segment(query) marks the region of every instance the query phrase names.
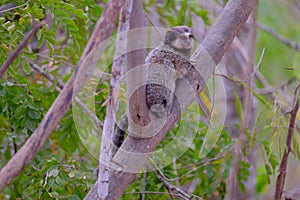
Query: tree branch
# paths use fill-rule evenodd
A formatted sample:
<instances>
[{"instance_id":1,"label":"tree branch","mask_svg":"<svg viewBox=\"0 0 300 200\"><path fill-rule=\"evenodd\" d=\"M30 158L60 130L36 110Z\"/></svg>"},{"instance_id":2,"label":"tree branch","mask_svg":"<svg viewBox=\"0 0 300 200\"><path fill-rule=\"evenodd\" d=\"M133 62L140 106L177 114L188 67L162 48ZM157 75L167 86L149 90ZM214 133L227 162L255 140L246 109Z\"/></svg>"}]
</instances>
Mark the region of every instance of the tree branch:
<instances>
[{"instance_id":1,"label":"tree branch","mask_svg":"<svg viewBox=\"0 0 300 200\"><path fill-rule=\"evenodd\" d=\"M17 48L9 57L7 61L3 64L0 70L0 79L4 77L3 76L5 72L8 68L10 64L14 61L22 50L22 49L26 47L26 46L29 42L33 36L40 28L46 24L44 21L39 22L41 23L36 23L33 19L32 21L32 25L33 27L31 31L29 32L28 33L22 42Z\"/></svg>"},{"instance_id":2,"label":"tree branch","mask_svg":"<svg viewBox=\"0 0 300 200\"><path fill-rule=\"evenodd\" d=\"M12 11L12 10L26 6L29 2L29 1L28 1L23 4L18 6L17 7L15 3L11 3L5 4L0 6L0 18L4 12Z\"/></svg>"},{"instance_id":3,"label":"tree branch","mask_svg":"<svg viewBox=\"0 0 300 200\"><path fill-rule=\"evenodd\" d=\"M189 200L193 199L194 196L191 196L181 189L171 184L166 180L165 179L162 175L157 172L156 169L151 168L153 169L151 169L152 171L161 182L165 185L168 190L170 194L171 197L173 195L170 193L174 193L173 192L178 195L179 198L185 200ZM198 198L197 199L202 200L204 199L200 197L196 197Z\"/></svg>"},{"instance_id":4,"label":"tree branch","mask_svg":"<svg viewBox=\"0 0 300 200\"><path fill-rule=\"evenodd\" d=\"M292 146L291 148L293 134L295 127L295 125L297 114L299 107L299 100L298 102L299 90L300 86L299 84L295 91L295 95L294 99L295 105L292 105L292 109L290 112L291 117L290 118L289 128L288 130L286 142L286 148L283 155L279 168L279 173L277 177L276 184L275 192L274 196L274 200L281 200L284 186L286 174L288 158L291 151L292 153Z\"/></svg>"},{"instance_id":5,"label":"tree branch","mask_svg":"<svg viewBox=\"0 0 300 200\"><path fill-rule=\"evenodd\" d=\"M126 52L126 35L122 35L119 33L129 30L129 17L131 13L132 5L132 0L127 0L125 4L122 8L119 22L118 33L116 41L116 47L112 69L112 76L110 82L109 100L107 106L102 135L101 141L101 145L99 161L98 189L98 196L100 199L104 199L108 197L108 193L110 174L110 164L112 155L113 143L114 128L116 120L116 115L118 107L119 102L120 84L122 74L124 70L125 56L123 53Z\"/></svg>"},{"instance_id":6,"label":"tree branch","mask_svg":"<svg viewBox=\"0 0 300 200\"><path fill-rule=\"evenodd\" d=\"M289 47L295 49L296 51L300 51L300 47L299 44L293 41L287 39L273 30L267 26L263 24L259 23L257 23L257 26L262 30L268 33L278 40L280 41Z\"/></svg>"},{"instance_id":7,"label":"tree branch","mask_svg":"<svg viewBox=\"0 0 300 200\"><path fill-rule=\"evenodd\" d=\"M8 184L12 179L16 177L21 170L32 160L53 131L69 108L72 102L72 95L76 95L83 86L86 80L82 80L82 82L79 82L73 90L73 86L79 71L88 55L99 44L110 36L114 28L115 23L120 10L125 0L110 0L107 4L101 17L97 23L95 27L91 37L84 51L78 64L76 69L66 84L64 88L50 108L37 128L31 136L22 147L9 161L0 171L0 190ZM84 65L86 67L90 66Z\"/></svg>"}]
</instances>

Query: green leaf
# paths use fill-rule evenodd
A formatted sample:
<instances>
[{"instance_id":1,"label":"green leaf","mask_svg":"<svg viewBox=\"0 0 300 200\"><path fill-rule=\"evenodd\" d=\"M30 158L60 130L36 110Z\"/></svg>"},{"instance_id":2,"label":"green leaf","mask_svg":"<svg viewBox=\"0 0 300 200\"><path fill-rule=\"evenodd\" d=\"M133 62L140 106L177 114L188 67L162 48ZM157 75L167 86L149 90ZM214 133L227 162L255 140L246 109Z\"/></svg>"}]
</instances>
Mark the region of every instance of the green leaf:
<instances>
[{"instance_id":1,"label":"green leaf","mask_svg":"<svg viewBox=\"0 0 300 200\"><path fill-rule=\"evenodd\" d=\"M52 53L54 50L54 46L48 41L46 41L46 43L47 47L51 50Z\"/></svg>"},{"instance_id":2,"label":"green leaf","mask_svg":"<svg viewBox=\"0 0 300 200\"><path fill-rule=\"evenodd\" d=\"M12 157L11 153L10 148L11 147L7 146L5 151L4 154L5 159L8 160Z\"/></svg>"},{"instance_id":3,"label":"green leaf","mask_svg":"<svg viewBox=\"0 0 300 200\"><path fill-rule=\"evenodd\" d=\"M15 30L15 24L10 25L8 28L7 26L7 30L8 30L10 34Z\"/></svg>"},{"instance_id":4,"label":"green leaf","mask_svg":"<svg viewBox=\"0 0 300 200\"><path fill-rule=\"evenodd\" d=\"M241 161L241 166L245 168L250 168L251 167L250 163L245 161Z\"/></svg>"},{"instance_id":5,"label":"green leaf","mask_svg":"<svg viewBox=\"0 0 300 200\"><path fill-rule=\"evenodd\" d=\"M249 175L251 174L249 170L245 168L241 168L240 171L241 174L240 179L246 181Z\"/></svg>"},{"instance_id":6,"label":"green leaf","mask_svg":"<svg viewBox=\"0 0 300 200\"><path fill-rule=\"evenodd\" d=\"M242 104L240 100L238 95L237 94L235 90L234 95L234 100L237 114L240 119L242 118Z\"/></svg>"},{"instance_id":7,"label":"green leaf","mask_svg":"<svg viewBox=\"0 0 300 200\"><path fill-rule=\"evenodd\" d=\"M31 102L27 102L29 103L27 104L30 109L37 111L41 110L41 108L37 105Z\"/></svg>"},{"instance_id":8,"label":"green leaf","mask_svg":"<svg viewBox=\"0 0 300 200\"><path fill-rule=\"evenodd\" d=\"M26 126L27 118L25 117L21 119L21 121L17 124L22 128L24 128ZM25 129L24 130L25 132Z\"/></svg>"},{"instance_id":9,"label":"green leaf","mask_svg":"<svg viewBox=\"0 0 300 200\"><path fill-rule=\"evenodd\" d=\"M23 24L26 20L26 19L22 17L22 18L19 19L19 25L23 25Z\"/></svg>"},{"instance_id":10,"label":"green leaf","mask_svg":"<svg viewBox=\"0 0 300 200\"><path fill-rule=\"evenodd\" d=\"M278 164L278 162L275 155L272 153L271 152L269 159L269 161L272 167L273 171L275 171L276 167Z\"/></svg>"},{"instance_id":11,"label":"green leaf","mask_svg":"<svg viewBox=\"0 0 300 200\"><path fill-rule=\"evenodd\" d=\"M8 104L9 103L5 102L2 107L2 113L6 112L8 109Z\"/></svg>"},{"instance_id":12,"label":"green leaf","mask_svg":"<svg viewBox=\"0 0 300 200\"><path fill-rule=\"evenodd\" d=\"M51 196L49 197L55 198L59 197L59 194L56 192L52 192L48 194Z\"/></svg>"},{"instance_id":13,"label":"green leaf","mask_svg":"<svg viewBox=\"0 0 300 200\"><path fill-rule=\"evenodd\" d=\"M273 107L271 102L262 95L261 95L257 93L253 90L251 90L254 96L269 109L272 109Z\"/></svg>"},{"instance_id":14,"label":"green leaf","mask_svg":"<svg viewBox=\"0 0 300 200\"><path fill-rule=\"evenodd\" d=\"M34 4L30 11L28 12L31 12L31 16L32 15L37 19L43 19L45 16L43 12L43 9L40 8L38 4Z\"/></svg>"},{"instance_id":15,"label":"green leaf","mask_svg":"<svg viewBox=\"0 0 300 200\"><path fill-rule=\"evenodd\" d=\"M265 171L264 167L258 167L257 170L257 179L256 190L258 194L263 194L266 190L269 183L268 182L268 176Z\"/></svg>"},{"instance_id":16,"label":"green leaf","mask_svg":"<svg viewBox=\"0 0 300 200\"><path fill-rule=\"evenodd\" d=\"M22 68L26 75L30 75L31 69L30 64L25 60L23 60L22 65L23 68Z\"/></svg>"},{"instance_id":17,"label":"green leaf","mask_svg":"<svg viewBox=\"0 0 300 200\"><path fill-rule=\"evenodd\" d=\"M18 106L15 111L15 114L14 115L16 119L21 119L25 117L27 113L27 109L25 108L21 105L22 106Z\"/></svg>"},{"instance_id":18,"label":"green leaf","mask_svg":"<svg viewBox=\"0 0 300 200\"><path fill-rule=\"evenodd\" d=\"M42 36L42 31L43 30L39 29L36 34L37 39L40 40Z\"/></svg>"},{"instance_id":19,"label":"green leaf","mask_svg":"<svg viewBox=\"0 0 300 200\"><path fill-rule=\"evenodd\" d=\"M27 118L26 123L26 127L32 132L34 132L35 128L36 130L37 124L37 123L33 120L29 118Z\"/></svg>"},{"instance_id":20,"label":"green leaf","mask_svg":"<svg viewBox=\"0 0 300 200\"><path fill-rule=\"evenodd\" d=\"M58 143L61 148L67 152L73 152L77 149L77 145L76 144L71 138L71 137L68 136L65 140L61 140L60 138L60 141ZM65 133L68 134L70 133Z\"/></svg>"},{"instance_id":21,"label":"green leaf","mask_svg":"<svg viewBox=\"0 0 300 200\"><path fill-rule=\"evenodd\" d=\"M20 37L21 33L20 35L18 31L14 31L11 35L11 40L13 41L17 41L21 38L24 36Z\"/></svg>"},{"instance_id":22,"label":"green leaf","mask_svg":"<svg viewBox=\"0 0 300 200\"><path fill-rule=\"evenodd\" d=\"M40 113L38 111L31 109L29 109L28 114L31 119L40 119L41 117Z\"/></svg>"},{"instance_id":23,"label":"green leaf","mask_svg":"<svg viewBox=\"0 0 300 200\"><path fill-rule=\"evenodd\" d=\"M68 175L70 178L74 178L75 176L75 171L73 169Z\"/></svg>"},{"instance_id":24,"label":"green leaf","mask_svg":"<svg viewBox=\"0 0 300 200\"><path fill-rule=\"evenodd\" d=\"M49 177L54 176L52 177L56 177L58 175L59 171L58 169L53 169L49 171L48 176Z\"/></svg>"},{"instance_id":25,"label":"green leaf","mask_svg":"<svg viewBox=\"0 0 300 200\"><path fill-rule=\"evenodd\" d=\"M6 19L4 17L0 17L0 24L3 24L4 23Z\"/></svg>"},{"instance_id":26,"label":"green leaf","mask_svg":"<svg viewBox=\"0 0 300 200\"><path fill-rule=\"evenodd\" d=\"M74 12L73 13L79 17L80 18L86 19L87 17L83 11L84 10L76 9L72 11Z\"/></svg>"},{"instance_id":27,"label":"green leaf","mask_svg":"<svg viewBox=\"0 0 300 200\"><path fill-rule=\"evenodd\" d=\"M10 127L10 123L9 119L6 118L0 114L0 123L1 121L0 126L0 132L1 130L2 129L6 129Z\"/></svg>"},{"instance_id":28,"label":"green leaf","mask_svg":"<svg viewBox=\"0 0 300 200\"><path fill-rule=\"evenodd\" d=\"M239 187L242 193L245 193L246 192L246 188L244 184L241 182L239 182Z\"/></svg>"}]
</instances>

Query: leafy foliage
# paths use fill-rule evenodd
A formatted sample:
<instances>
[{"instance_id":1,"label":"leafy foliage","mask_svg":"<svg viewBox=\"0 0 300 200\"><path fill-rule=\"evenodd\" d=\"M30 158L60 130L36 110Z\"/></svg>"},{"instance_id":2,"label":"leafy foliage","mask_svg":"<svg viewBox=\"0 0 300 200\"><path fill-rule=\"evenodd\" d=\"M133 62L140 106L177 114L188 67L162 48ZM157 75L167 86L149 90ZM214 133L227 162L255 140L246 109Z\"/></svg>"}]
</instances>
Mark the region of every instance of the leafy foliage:
<instances>
[{"instance_id":1,"label":"leafy foliage","mask_svg":"<svg viewBox=\"0 0 300 200\"><path fill-rule=\"evenodd\" d=\"M40 123L46 112L50 108L58 93L56 89L57 81L51 83L39 73L31 69L30 62L34 62L58 80L67 81L74 67L78 61L95 23L103 10L93 1L88 0L82 1L61 1L57 0L43 1L26 1L20 0L13 3L17 6L2 13L0 17L0 66L4 63L25 37L31 29L32 20L38 22L45 20L49 25L40 29L30 42L11 65L5 75L5 79L0 80L0 121L0 134L1 168L16 153ZM32 199L82 199L95 181L93 171L97 164L81 145L73 120L71 110L65 116L55 131L34 160L23 170L13 182L0 193L0 199L13 199L17 198ZM0 5L10 3L10 1L2 1ZM71 153L77 156L71 157Z\"/></svg>"}]
</instances>

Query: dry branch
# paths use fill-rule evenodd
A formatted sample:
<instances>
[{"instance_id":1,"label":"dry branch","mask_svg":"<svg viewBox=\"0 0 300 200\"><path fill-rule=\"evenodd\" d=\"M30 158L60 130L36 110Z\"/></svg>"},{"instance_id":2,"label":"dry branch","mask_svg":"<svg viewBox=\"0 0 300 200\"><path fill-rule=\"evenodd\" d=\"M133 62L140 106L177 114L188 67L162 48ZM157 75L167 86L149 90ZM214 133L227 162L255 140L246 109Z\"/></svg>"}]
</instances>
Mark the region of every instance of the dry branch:
<instances>
[{"instance_id":1,"label":"dry branch","mask_svg":"<svg viewBox=\"0 0 300 200\"><path fill-rule=\"evenodd\" d=\"M274 200L281 200L284 187L285 179L287 172L287 166L289 154L292 152L292 139L295 127L295 125L297 114L299 107L299 103L298 99L299 97L298 90L300 86L299 84L297 88L295 91L295 95L294 99L295 105L292 105L292 109L290 112L291 117L290 118L289 128L288 130L286 142L286 148L283 155L279 168L279 173L277 177L276 184L275 192L274 196Z\"/></svg>"},{"instance_id":2,"label":"dry branch","mask_svg":"<svg viewBox=\"0 0 300 200\"><path fill-rule=\"evenodd\" d=\"M117 39L116 40L116 47L112 69L112 76L110 82L109 100L107 106L102 135L101 142L100 156L99 161L98 189L98 197L102 199L106 198L108 194L110 171L109 163L111 162L112 153L113 145L113 140L114 130L116 119L116 114L118 109L120 88L120 83L122 74L124 70L125 56L123 53L126 52L126 35L122 35L119 33L129 30L129 18L131 13L132 5L132 0L127 0L124 6L122 7L122 11L120 16Z\"/></svg>"},{"instance_id":3,"label":"dry branch","mask_svg":"<svg viewBox=\"0 0 300 200\"><path fill-rule=\"evenodd\" d=\"M122 5L124 4L124 0L110 0L107 4L101 17L97 23L92 34L91 38L88 43L83 53L75 71L70 78L66 84L64 88L50 108L37 128L31 136L22 147L9 161L0 171L0 190L8 184L12 179L16 177L21 170L32 160L58 124L68 109L72 102L72 94L76 95L78 91L83 87L84 81L80 84L76 85L77 90L73 91L73 86L80 67L83 62L90 52L100 43L106 39L110 36L115 25L116 20Z\"/></svg>"},{"instance_id":4,"label":"dry branch","mask_svg":"<svg viewBox=\"0 0 300 200\"><path fill-rule=\"evenodd\" d=\"M241 1L230 0L207 34L202 44L202 48L206 50L216 64L220 61L222 57L243 25L254 8L256 4L256 0L239 0ZM180 116L180 113L176 113L176 107L167 119L168 123L154 136L149 138L136 138L128 136L121 148L125 151L135 153L145 153L145 157L140 157L138 161L138 168L144 162L145 162L149 155L157 146L168 131L176 123ZM137 174L126 172L112 170L116 173L112 173L109 191L110 199L119 199L120 196L127 187L135 178ZM96 185L91 190L86 199L95 199L96 191ZM198 92L199 92L205 87L205 83L203 79L200 80L197 76L199 85ZM207 73L205 78L208 78L214 70L214 66L206 66L209 73ZM199 61L198 57L202 50L200 49L193 56L194 60ZM194 77L189 77L193 87L196 87ZM187 106L193 102L193 99L187 99Z\"/></svg>"},{"instance_id":5,"label":"dry branch","mask_svg":"<svg viewBox=\"0 0 300 200\"><path fill-rule=\"evenodd\" d=\"M0 17L1 17L3 13L11 11L15 9L24 7L25 6L30 2L28 1L24 3L18 6L17 7L15 3L11 3L5 4L0 6Z\"/></svg>"},{"instance_id":6,"label":"dry branch","mask_svg":"<svg viewBox=\"0 0 300 200\"><path fill-rule=\"evenodd\" d=\"M22 50L23 49L24 49L29 42L33 36L40 28L46 24L44 21L39 22L41 23L36 23L33 19L32 24L33 28L32 29L26 36L22 42L17 48L9 57L7 61L3 64L0 70L0 79L4 77L3 76L5 72L8 68L10 64L14 61Z\"/></svg>"},{"instance_id":7,"label":"dry branch","mask_svg":"<svg viewBox=\"0 0 300 200\"><path fill-rule=\"evenodd\" d=\"M10 3L2 5L0 7L0 18L2 15L2 13L9 11L15 8L16 5L13 3Z\"/></svg>"},{"instance_id":8,"label":"dry branch","mask_svg":"<svg viewBox=\"0 0 300 200\"><path fill-rule=\"evenodd\" d=\"M297 43L293 41L289 40L283 36L278 33L267 26L263 24L259 23L257 23L257 26L262 30L268 33L278 40L280 41L289 47L295 49L296 51L300 51L300 45Z\"/></svg>"},{"instance_id":9,"label":"dry branch","mask_svg":"<svg viewBox=\"0 0 300 200\"><path fill-rule=\"evenodd\" d=\"M186 200L190 200L194 198L195 197L191 196L184 191L182 189L175 186L171 184L161 175L154 169L153 168L151 169L156 176L165 186L168 190L170 194L170 197L172 197L172 193L173 193L177 194L180 199ZM197 199L202 200L204 199L200 197L196 197L198 198Z\"/></svg>"}]
</instances>

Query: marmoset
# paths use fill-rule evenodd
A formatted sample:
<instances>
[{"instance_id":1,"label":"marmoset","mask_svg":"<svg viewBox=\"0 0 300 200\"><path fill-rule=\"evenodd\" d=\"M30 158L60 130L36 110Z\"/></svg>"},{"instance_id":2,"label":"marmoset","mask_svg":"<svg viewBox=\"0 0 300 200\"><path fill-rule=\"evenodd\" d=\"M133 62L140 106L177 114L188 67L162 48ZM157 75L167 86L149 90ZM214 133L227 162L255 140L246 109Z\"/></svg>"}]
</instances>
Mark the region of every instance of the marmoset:
<instances>
[{"instance_id":1,"label":"marmoset","mask_svg":"<svg viewBox=\"0 0 300 200\"><path fill-rule=\"evenodd\" d=\"M163 43L151 51L147 56L145 60L146 68L146 102L150 111L158 117L167 116L171 111L173 105L174 93L176 86L176 80L181 78L188 73L188 68L192 66L189 61L192 48L193 48L193 35L191 29L187 26L177 26L167 31ZM113 144L118 147L113 150L114 155L117 149L117 148L121 146L127 129L128 129L128 118L123 116L115 134Z\"/></svg>"},{"instance_id":2,"label":"marmoset","mask_svg":"<svg viewBox=\"0 0 300 200\"><path fill-rule=\"evenodd\" d=\"M183 77L187 72L187 67L184 63L180 62L184 57L184 60L189 60L191 51L193 47L193 35L190 28L186 26L178 26L171 29L167 32L165 36L164 43L151 51L146 58L145 63L147 67L146 70L146 101L149 108L151 112L155 113L159 116L169 115L173 104L173 100L176 84L176 80Z\"/></svg>"}]
</instances>

